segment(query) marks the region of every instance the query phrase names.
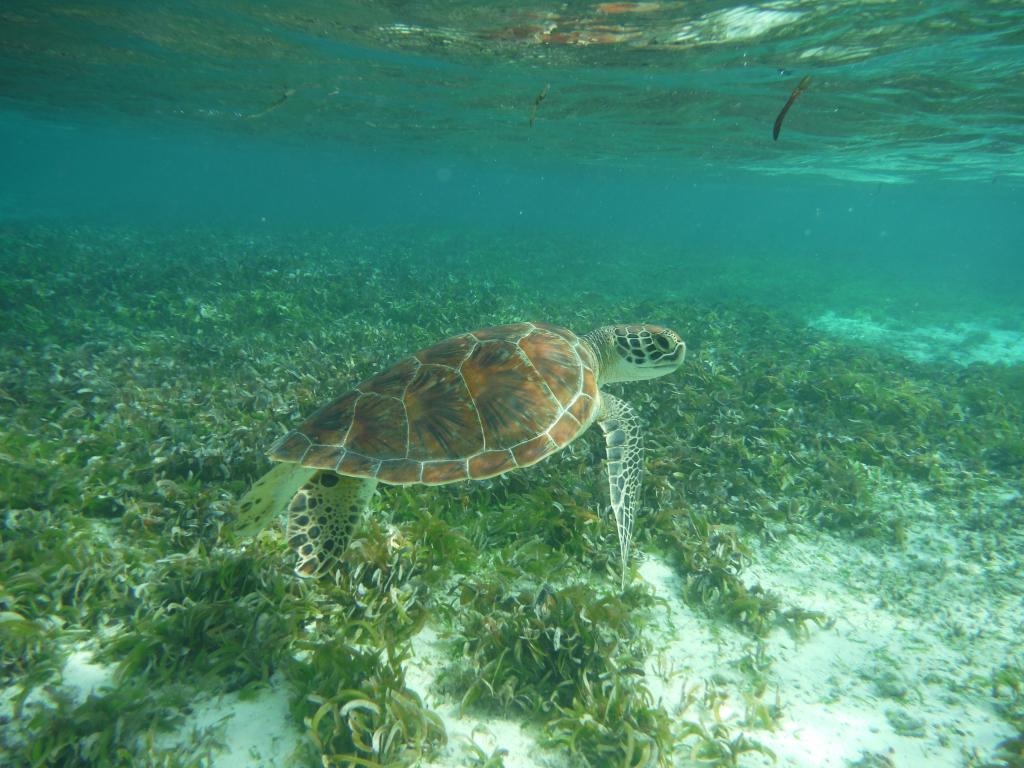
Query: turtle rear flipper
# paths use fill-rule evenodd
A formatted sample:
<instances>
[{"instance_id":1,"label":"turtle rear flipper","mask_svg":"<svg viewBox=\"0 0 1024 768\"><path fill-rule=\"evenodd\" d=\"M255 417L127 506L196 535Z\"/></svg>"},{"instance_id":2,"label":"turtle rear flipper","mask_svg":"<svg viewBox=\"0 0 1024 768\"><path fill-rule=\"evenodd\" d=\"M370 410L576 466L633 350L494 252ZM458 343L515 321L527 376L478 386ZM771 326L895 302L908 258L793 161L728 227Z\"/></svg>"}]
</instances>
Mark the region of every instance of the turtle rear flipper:
<instances>
[{"instance_id":1,"label":"turtle rear flipper","mask_svg":"<svg viewBox=\"0 0 1024 768\"><path fill-rule=\"evenodd\" d=\"M339 558L347 546L352 530L367 507L377 484L377 480L355 477L341 476L330 470L317 471L294 495L288 507L289 513L287 537L288 543L298 556L295 573L304 577L315 577L335 568Z\"/></svg>"},{"instance_id":2,"label":"turtle rear flipper","mask_svg":"<svg viewBox=\"0 0 1024 768\"><path fill-rule=\"evenodd\" d=\"M238 502L235 521L227 527L228 534L238 539L256 535L268 525L276 514L284 510L289 500L296 492L317 470L289 462L277 464L254 483L252 487Z\"/></svg>"}]
</instances>

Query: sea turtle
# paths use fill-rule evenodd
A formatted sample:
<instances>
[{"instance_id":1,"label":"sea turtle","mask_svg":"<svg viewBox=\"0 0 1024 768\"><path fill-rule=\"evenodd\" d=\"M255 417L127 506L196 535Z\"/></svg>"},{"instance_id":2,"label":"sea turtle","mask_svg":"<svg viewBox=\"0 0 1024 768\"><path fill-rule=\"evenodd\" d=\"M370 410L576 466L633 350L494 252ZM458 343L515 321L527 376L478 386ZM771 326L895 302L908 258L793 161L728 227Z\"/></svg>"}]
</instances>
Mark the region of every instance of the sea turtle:
<instances>
[{"instance_id":1,"label":"sea turtle","mask_svg":"<svg viewBox=\"0 0 1024 768\"><path fill-rule=\"evenodd\" d=\"M286 505L289 514L287 540L299 557L295 570L301 576L318 576L331 568L344 550L354 523L367 507L377 483L434 485L487 478L531 465L568 445L596 421L605 433L611 506L617 527L624 580L634 518L639 503L642 472L642 441L637 414L629 404L598 388L607 383L655 378L673 372L684 362L685 344L674 331L653 325L618 325L602 327L580 338L566 329L540 323L519 323L459 334L402 360L324 406L273 445L268 456L279 464L262 477L239 502L236 534L255 535Z\"/></svg>"}]
</instances>

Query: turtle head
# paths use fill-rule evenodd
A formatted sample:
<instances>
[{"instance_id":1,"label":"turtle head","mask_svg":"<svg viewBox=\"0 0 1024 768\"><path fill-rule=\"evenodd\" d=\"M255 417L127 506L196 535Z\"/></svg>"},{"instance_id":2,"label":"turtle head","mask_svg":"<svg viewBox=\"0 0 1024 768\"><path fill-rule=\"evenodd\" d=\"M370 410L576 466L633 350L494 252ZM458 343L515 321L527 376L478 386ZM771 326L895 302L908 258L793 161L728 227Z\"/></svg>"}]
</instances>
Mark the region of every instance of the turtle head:
<instances>
[{"instance_id":1,"label":"turtle head","mask_svg":"<svg viewBox=\"0 0 1024 768\"><path fill-rule=\"evenodd\" d=\"M639 324L606 326L595 331L587 337L599 358L601 367L599 378L602 383L642 380L659 377L673 372L683 363L686 347L679 335L670 329L655 325Z\"/></svg>"}]
</instances>

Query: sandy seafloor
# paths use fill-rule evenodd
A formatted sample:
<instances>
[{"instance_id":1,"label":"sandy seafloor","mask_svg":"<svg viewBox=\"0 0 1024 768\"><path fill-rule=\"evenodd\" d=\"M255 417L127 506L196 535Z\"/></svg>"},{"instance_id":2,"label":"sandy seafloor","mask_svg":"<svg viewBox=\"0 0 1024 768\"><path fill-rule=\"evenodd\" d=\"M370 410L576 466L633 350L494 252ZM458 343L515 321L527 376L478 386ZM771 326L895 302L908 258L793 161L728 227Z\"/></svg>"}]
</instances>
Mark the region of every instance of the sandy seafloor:
<instances>
[{"instance_id":1,"label":"sandy seafloor","mask_svg":"<svg viewBox=\"0 0 1024 768\"><path fill-rule=\"evenodd\" d=\"M972 537L948 525L948 511L921 498L920 488L904 487L880 496L876 503L901 507L915 522L905 551L880 553L828 535L787 541L784 546L760 548L749 572L764 587L837 618L834 625L798 640L778 631L764 641L762 651L770 660L770 687L785 712L778 729L751 731L776 757L744 756L739 764L830 768L850 765L869 756L885 756L898 766L963 766L967 755L983 755L1014 733L994 715L990 705L970 693L970 682L988 676L992 659L1023 652L1021 588L993 590L990 584L1024 552L1024 534L1014 533L1002 558L979 565ZM699 695L712 678L721 686L720 670L758 650L749 638L697 613L679 600L679 578L658 557L648 557L638 571L661 601L657 621L644 630L657 649L646 666L649 686L668 711L683 710L687 696ZM573 760L539 745L533 728L514 719L466 715L456 703L431 693L435 675L449 662L435 629L427 625L416 638L407 681L443 719L450 743L444 754L422 766L467 765L464 744L474 742L489 754L504 749L507 768L550 768L574 765ZM218 768L286 765L304 734L288 724L287 689L274 681L251 702L230 694L201 701L182 732L214 726L223 728L224 748L211 763ZM90 663L86 655L73 654L64 673L64 683L84 693L109 682L110 671ZM726 722L740 722L744 712L733 703L719 713ZM991 499L992 505L1020 503L1019 492ZM175 737L164 735L160 742L171 747Z\"/></svg>"},{"instance_id":2,"label":"sandy seafloor","mask_svg":"<svg viewBox=\"0 0 1024 768\"><path fill-rule=\"evenodd\" d=\"M792 603L827 615L827 625L810 624L799 637L777 628L759 639L683 602L681 577L658 553L642 555L638 573L657 599L642 633L654 648L645 662L646 682L656 700L676 719L731 724L772 751L776 759L750 752L739 757L739 765L821 766L980 766L1014 730L982 692L996 667L1024 655L1020 562L1024 549L1020 482L994 483L977 494L974 505L1004 511L1018 523L995 534L964 524L963 510L929 489L927 481L894 480L875 470L869 504L904 521L903 546L806 527L775 542L746 536L752 559L743 576ZM435 677L450 660L443 639L445 628L431 619L412 641L413 656L407 663L407 683L444 722L449 744L421 766L473 765L466 744L474 742L488 755L501 754L508 768L550 768L577 764L562 752L542 746L537 725L513 713L503 717L477 711L461 711L457 700L435 689ZM806 327L838 344L875 345L917 362L939 361L944 365L1024 366L1024 333L971 318L942 325L891 326L876 318L856 318L818 307L806 317ZM209 763L217 768L286 766L305 735L288 715L288 686L276 675L253 696L197 694L192 711L177 730L157 736L157 744L168 748L207 728L217 728L222 745ZM93 661L90 640L70 645L61 683L81 699L113 681L113 668ZM734 669L741 660L762 668L769 698L781 713L774 727L745 727L744 688ZM713 712L706 706L709 686L727 693ZM679 765L690 765L684 747L672 760ZM16 683L3 694L9 708ZM592 482L603 482L598 467Z\"/></svg>"},{"instance_id":3,"label":"sandy seafloor","mask_svg":"<svg viewBox=\"0 0 1024 768\"><path fill-rule=\"evenodd\" d=\"M943 510L921 499L919 489L905 488L877 502L902 506L917 522L904 553L878 553L828 536L789 542L783 547L761 549L750 572L761 585L838 619L829 629L812 629L809 638L795 640L779 631L764 642L764 651L772 660L769 680L785 714L778 730L753 733L778 759L743 757L741 765L845 766L869 753L888 756L898 766L960 766L972 750L982 754L1013 734L1011 728L994 717L990 706L964 691L969 681L990 674L990 659L1023 652L1021 593L992 592L985 577L998 574L1010 564L997 561L981 566L972 555L972 541L945 526ZM645 629L658 649L647 665L648 684L671 712L722 668L753 651L751 640L695 613L680 601L678 579L660 559L649 557L639 572L664 602L658 609L660 620ZM452 745L445 756L424 764L439 767L460 764L459 740L472 740L489 752L505 748L508 768L541 768L573 764L571 760L539 746L530 729L513 720L460 715L458 704L430 695L433 676L448 662L429 626L415 640L409 682L442 715ZM216 766L282 765L301 734L284 726L287 705L282 691L270 687L255 703L216 699L200 709L193 724L202 727L225 719L227 751L216 760ZM1024 553L1024 535L1017 533L1004 557L1009 562ZM743 711L729 706L721 714L726 721L740 721ZM1021 498L1010 491L992 504L1009 504ZM83 667L84 685L96 671Z\"/></svg>"}]
</instances>

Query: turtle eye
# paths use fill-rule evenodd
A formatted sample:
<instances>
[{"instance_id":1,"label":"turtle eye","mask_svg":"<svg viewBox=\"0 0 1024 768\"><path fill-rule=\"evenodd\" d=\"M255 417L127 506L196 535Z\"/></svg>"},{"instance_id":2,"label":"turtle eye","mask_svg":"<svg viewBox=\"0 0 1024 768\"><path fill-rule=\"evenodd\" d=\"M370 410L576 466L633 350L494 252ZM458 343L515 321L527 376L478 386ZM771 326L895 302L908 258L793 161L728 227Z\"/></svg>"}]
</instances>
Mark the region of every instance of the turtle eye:
<instances>
[{"instance_id":1,"label":"turtle eye","mask_svg":"<svg viewBox=\"0 0 1024 768\"><path fill-rule=\"evenodd\" d=\"M672 346L671 342L666 335L662 334L655 335L655 342L662 351L667 352L671 350Z\"/></svg>"}]
</instances>

